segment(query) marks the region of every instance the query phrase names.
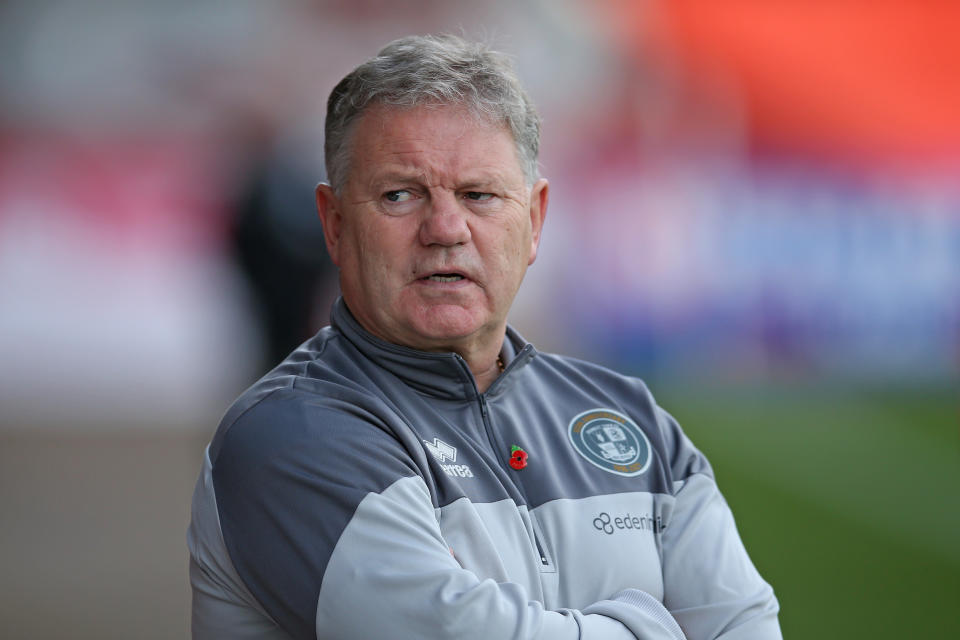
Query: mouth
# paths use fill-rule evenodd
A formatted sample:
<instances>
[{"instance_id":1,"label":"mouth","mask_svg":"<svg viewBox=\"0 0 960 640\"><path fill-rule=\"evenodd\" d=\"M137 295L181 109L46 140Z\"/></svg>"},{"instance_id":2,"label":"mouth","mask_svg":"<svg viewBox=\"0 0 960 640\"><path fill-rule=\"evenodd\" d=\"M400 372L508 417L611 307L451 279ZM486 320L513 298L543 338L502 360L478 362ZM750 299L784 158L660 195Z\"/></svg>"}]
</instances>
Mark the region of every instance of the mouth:
<instances>
[{"instance_id":1,"label":"mouth","mask_svg":"<svg viewBox=\"0 0 960 640\"><path fill-rule=\"evenodd\" d=\"M435 273L420 279L422 280L441 283L450 283L460 281L465 279L463 275L455 273Z\"/></svg>"}]
</instances>

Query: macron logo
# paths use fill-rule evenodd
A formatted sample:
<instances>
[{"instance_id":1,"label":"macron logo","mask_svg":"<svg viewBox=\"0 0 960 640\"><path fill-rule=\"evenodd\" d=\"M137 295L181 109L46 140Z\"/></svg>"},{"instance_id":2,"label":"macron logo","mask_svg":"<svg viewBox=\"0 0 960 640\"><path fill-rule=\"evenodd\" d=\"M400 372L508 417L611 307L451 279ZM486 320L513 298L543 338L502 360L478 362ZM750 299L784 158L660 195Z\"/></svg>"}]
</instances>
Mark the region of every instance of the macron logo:
<instances>
[{"instance_id":1,"label":"macron logo","mask_svg":"<svg viewBox=\"0 0 960 640\"><path fill-rule=\"evenodd\" d=\"M447 475L452 477L469 478L475 477L467 465L449 464L457 461L457 449L437 438L434 438L433 442L423 440L426 447L434 457L440 464L440 466Z\"/></svg>"}]
</instances>

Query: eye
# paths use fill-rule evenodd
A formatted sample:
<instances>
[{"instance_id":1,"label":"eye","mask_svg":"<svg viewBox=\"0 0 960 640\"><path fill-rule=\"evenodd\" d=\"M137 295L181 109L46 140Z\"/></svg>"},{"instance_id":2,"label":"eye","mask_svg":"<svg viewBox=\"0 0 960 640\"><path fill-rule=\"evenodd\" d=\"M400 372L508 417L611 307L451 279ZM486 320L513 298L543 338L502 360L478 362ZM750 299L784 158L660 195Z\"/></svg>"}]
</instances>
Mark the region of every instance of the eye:
<instances>
[{"instance_id":1,"label":"eye","mask_svg":"<svg viewBox=\"0 0 960 640\"><path fill-rule=\"evenodd\" d=\"M391 202L406 202L412 199L412 195L409 191L405 190L392 190L394 191L389 191L384 194L385 199Z\"/></svg>"},{"instance_id":2,"label":"eye","mask_svg":"<svg viewBox=\"0 0 960 640\"><path fill-rule=\"evenodd\" d=\"M465 197L470 200L477 201L486 201L492 198L494 194L481 192L471 191L465 192Z\"/></svg>"}]
</instances>

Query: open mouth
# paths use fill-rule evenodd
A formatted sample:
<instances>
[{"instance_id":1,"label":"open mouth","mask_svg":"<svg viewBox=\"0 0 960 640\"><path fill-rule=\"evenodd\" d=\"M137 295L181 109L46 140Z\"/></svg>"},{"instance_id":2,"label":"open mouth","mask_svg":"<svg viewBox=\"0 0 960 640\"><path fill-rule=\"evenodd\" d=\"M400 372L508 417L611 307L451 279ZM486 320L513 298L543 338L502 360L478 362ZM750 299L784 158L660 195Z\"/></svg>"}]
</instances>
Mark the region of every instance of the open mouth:
<instances>
[{"instance_id":1,"label":"open mouth","mask_svg":"<svg viewBox=\"0 0 960 640\"><path fill-rule=\"evenodd\" d=\"M444 283L456 282L465 279L462 275L454 273L440 273L427 276L422 279L430 281Z\"/></svg>"}]
</instances>

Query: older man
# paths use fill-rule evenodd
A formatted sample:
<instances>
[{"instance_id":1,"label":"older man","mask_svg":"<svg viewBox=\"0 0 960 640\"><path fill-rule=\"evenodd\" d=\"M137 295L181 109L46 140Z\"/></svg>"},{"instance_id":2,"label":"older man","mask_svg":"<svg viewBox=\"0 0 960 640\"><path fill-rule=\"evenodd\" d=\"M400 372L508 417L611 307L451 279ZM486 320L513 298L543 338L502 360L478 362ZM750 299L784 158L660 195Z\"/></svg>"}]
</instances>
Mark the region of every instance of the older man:
<instances>
[{"instance_id":1,"label":"older man","mask_svg":"<svg viewBox=\"0 0 960 640\"><path fill-rule=\"evenodd\" d=\"M452 37L396 40L341 81L328 99L326 157L330 184L317 187L317 203L330 255L339 268L342 292L327 326L243 395L225 416L206 453L189 532L195 638L494 638L779 639L776 598L749 561L708 464L640 381L581 361L538 352L505 323L527 266L535 260L547 205L548 184L537 173L539 118L503 56Z\"/></svg>"}]
</instances>

